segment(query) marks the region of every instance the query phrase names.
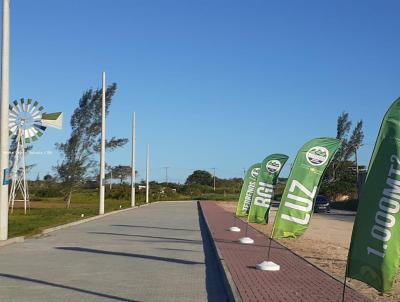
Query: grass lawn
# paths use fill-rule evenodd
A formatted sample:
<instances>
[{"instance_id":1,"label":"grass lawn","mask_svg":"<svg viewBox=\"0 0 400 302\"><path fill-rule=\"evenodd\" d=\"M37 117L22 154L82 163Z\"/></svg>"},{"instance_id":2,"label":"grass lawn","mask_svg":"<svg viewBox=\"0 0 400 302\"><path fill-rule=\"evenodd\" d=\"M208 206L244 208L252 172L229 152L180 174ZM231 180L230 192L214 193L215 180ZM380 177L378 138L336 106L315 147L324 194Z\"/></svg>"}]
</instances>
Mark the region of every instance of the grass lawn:
<instances>
[{"instance_id":1,"label":"grass lawn","mask_svg":"<svg viewBox=\"0 0 400 302\"><path fill-rule=\"evenodd\" d=\"M31 208L28 214L24 214L22 202L16 202L13 213L9 213L9 238L20 236L29 236L41 233L43 229L64 224L98 215L99 197L98 189L83 189L73 194L70 208L66 208L62 197L43 197L38 194L31 194ZM126 186L121 188L115 187L112 192L108 191L107 197L105 201L105 212L109 212L130 207L130 199L125 197L130 194L123 195L117 194L127 190L130 193L130 187ZM177 193L163 196L155 193L151 197L152 200L177 200L198 199L221 200L236 200L239 194L218 194L214 193L206 194L200 194L200 196L189 196ZM144 204L145 195L143 191L136 194L136 205ZM60 195L57 191L45 189L41 189L41 193L52 193L56 196ZM84 217L81 217L83 213Z\"/></svg>"},{"instance_id":2,"label":"grass lawn","mask_svg":"<svg viewBox=\"0 0 400 302\"><path fill-rule=\"evenodd\" d=\"M9 215L9 238L20 236L28 236L41 233L42 230L51 227L83 219L98 215L98 203L99 198L97 192L84 192L73 195L70 209L65 208L65 204L61 198L41 198L38 200L33 199L31 202L31 208L28 214L24 215L23 204L17 203L13 213ZM130 201L126 200L105 199L105 212L109 212L130 207ZM143 201L138 200L135 205L143 204ZM83 213L85 217L81 217Z\"/></svg>"}]
</instances>

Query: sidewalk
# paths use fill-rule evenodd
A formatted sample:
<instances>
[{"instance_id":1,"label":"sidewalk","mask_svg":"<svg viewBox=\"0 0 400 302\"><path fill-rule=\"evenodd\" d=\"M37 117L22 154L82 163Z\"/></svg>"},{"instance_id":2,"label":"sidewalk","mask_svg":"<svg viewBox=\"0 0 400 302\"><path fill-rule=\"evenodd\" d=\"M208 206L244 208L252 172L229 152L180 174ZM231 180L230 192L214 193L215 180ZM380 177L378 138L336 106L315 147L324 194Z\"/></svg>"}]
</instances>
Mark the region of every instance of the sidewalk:
<instances>
[{"instance_id":1,"label":"sidewalk","mask_svg":"<svg viewBox=\"0 0 400 302\"><path fill-rule=\"evenodd\" d=\"M201 232L197 202L161 202L113 215L53 232L37 239L28 239L24 242L0 248L0 302L25 302L124 301L183 301L227 301L227 295L209 239Z\"/></svg>"},{"instance_id":2,"label":"sidewalk","mask_svg":"<svg viewBox=\"0 0 400 302\"><path fill-rule=\"evenodd\" d=\"M208 223L209 228L219 251L243 301L256 301L319 302L328 301L341 302L342 296L343 284L276 242L272 242L270 259L281 266L280 271L274 272L261 271L256 269L255 265L267 259L267 247L269 240L265 235L249 226L247 235L256 241L253 245L244 245L237 242L238 238L244 237L245 223L240 220L236 221L237 226L241 228L241 233L231 232L227 230L234 222L232 214L226 211L214 202L205 201L200 203L204 215ZM370 300L350 288L346 288L346 302L368 301Z\"/></svg>"}]
</instances>

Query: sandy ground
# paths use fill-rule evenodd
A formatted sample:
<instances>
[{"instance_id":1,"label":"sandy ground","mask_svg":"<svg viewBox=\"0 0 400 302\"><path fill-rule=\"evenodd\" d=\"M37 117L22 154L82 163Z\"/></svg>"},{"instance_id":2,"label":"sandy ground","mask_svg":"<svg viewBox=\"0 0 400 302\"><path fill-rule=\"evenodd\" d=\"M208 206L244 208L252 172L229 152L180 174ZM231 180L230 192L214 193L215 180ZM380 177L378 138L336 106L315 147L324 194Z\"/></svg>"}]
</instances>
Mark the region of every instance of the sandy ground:
<instances>
[{"instance_id":1,"label":"sandy ground","mask_svg":"<svg viewBox=\"0 0 400 302\"><path fill-rule=\"evenodd\" d=\"M305 234L300 238L295 240L291 239L280 240L279 242L307 260L331 275L340 280L344 280L345 269L348 250L354 219L354 214L343 211L334 211L333 209L332 214L314 214L309 228ZM348 285L362 293L374 301L400 301L400 274L398 274L392 294L387 294L381 295L374 289L361 282L352 279L347 281ZM269 236L272 228L272 223L267 225L250 224L255 228ZM236 208L236 202L221 202L218 204L230 212L234 212ZM270 215L270 221L274 220L277 208L272 208Z\"/></svg>"}]
</instances>

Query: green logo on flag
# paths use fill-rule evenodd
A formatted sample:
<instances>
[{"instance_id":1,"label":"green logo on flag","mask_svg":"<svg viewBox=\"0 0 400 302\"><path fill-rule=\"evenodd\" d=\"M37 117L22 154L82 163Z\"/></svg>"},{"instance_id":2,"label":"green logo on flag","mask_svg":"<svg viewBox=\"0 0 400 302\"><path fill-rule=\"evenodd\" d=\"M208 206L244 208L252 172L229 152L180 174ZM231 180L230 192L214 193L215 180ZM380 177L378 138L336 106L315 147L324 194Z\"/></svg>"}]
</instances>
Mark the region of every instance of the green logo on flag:
<instances>
[{"instance_id":1,"label":"green logo on flag","mask_svg":"<svg viewBox=\"0 0 400 302\"><path fill-rule=\"evenodd\" d=\"M329 152L325 147L317 146L312 148L306 153L307 162L308 161L311 165L315 166L319 166L322 165L327 161L329 156Z\"/></svg>"},{"instance_id":2,"label":"green logo on flag","mask_svg":"<svg viewBox=\"0 0 400 302\"><path fill-rule=\"evenodd\" d=\"M267 171L272 174L279 172L280 172L282 165L280 161L276 160L271 160L267 162L265 166Z\"/></svg>"}]
</instances>

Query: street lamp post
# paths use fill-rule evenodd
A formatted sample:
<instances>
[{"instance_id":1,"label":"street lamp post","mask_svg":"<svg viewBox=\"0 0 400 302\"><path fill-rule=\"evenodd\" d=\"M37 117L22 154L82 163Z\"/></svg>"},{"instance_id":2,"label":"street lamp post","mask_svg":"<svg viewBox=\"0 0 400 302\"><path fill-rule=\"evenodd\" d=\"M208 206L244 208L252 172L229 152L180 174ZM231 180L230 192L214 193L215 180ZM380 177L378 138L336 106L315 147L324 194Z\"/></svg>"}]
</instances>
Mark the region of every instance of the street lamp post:
<instances>
[{"instance_id":1,"label":"street lamp post","mask_svg":"<svg viewBox=\"0 0 400 302\"><path fill-rule=\"evenodd\" d=\"M105 134L105 117L106 113L105 106L106 100L105 102L106 94L106 76L104 71L102 74L102 97L101 120L101 140L100 163L100 190L99 211L99 215L103 215L104 214L105 192Z\"/></svg>"},{"instance_id":2,"label":"street lamp post","mask_svg":"<svg viewBox=\"0 0 400 302\"><path fill-rule=\"evenodd\" d=\"M213 190L216 191L216 181L215 172L216 168L212 168L213 170Z\"/></svg>"},{"instance_id":3,"label":"street lamp post","mask_svg":"<svg viewBox=\"0 0 400 302\"><path fill-rule=\"evenodd\" d=\"M6 181L8 172L9 150L8 140L9 138L8 119L9 109L9 40L10 32L9 28L10 22L10 0L3 0L2 42L1 77L1 88L0 125L0 175L1 179L0 188L0 240L7 240L8 236L8 180Z\"/></svg>"},{"instance_id":4,"label":"street lamp post","mask_svg":"<svg viewBox=\"0 0 400 302\"><path fill-rule=\"evenodd\" d=\"M150 167L150 146L148 143L147 148L146 165L146 203L149 203L149 193L150 189L149 187Z\"/></svg>"},{"instance_id":5,"label":"street lamp post","mask_svg":"<svg viewBox=\"0 0 400 302\"><path fill-rule=\"evenodd\" d=\"M132 140L131 161L131 207L135 207L135 193L136 173L136 115L134 111L132 114Z\"/></svg>"}]
</instances>

